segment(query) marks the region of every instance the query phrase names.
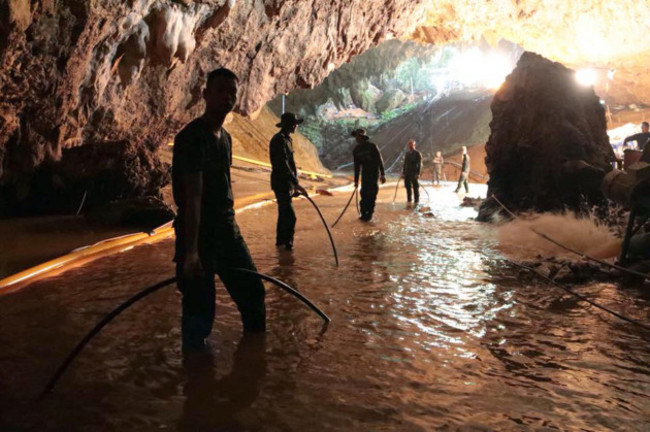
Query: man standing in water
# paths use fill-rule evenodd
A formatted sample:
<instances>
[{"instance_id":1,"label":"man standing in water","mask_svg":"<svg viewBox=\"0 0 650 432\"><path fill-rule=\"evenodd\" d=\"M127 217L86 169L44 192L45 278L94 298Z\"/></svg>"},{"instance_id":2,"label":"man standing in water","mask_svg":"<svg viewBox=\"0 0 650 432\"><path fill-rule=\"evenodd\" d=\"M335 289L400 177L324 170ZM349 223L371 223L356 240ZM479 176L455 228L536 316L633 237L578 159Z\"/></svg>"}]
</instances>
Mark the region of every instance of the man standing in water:
<instances>
[{"instance_id":1,"label":"man standing in water","mask_svg":"<svg viewBox=\"0 0 650 432\"><path fill-rule=\"evenodd\" d=\"M466 146L462 146L462 156L461 173L459 178L457 187L454 193L458 193L460 191L461 185L465 185L464 186L466 193L469 193L468 182L468 178L470 171L470 159L468 153L467 155L467 150Z\"/></svg>"},{"instance_id":2,"label":"man standing in water","mask_svg":"<svg viewBox=\"0 0 650 432\"><path fill-rule=\"evenodd\" d=\"M374 143L370 142L365 130L363 129L356 129L351 134L356 140L357 144L353 150L354 169L355 187L358 187L360 173L362 182L360 207L361 215L360 219L364 221L370 221L373 216L376 198L378 191L378 177L382 184L386 182L384 169L383 160L378 148Z\"/></svg>"},{"instance_id":3,"label":"man standing in water","mask_svg":"<svg viewBox=\"0 0 650 432\"><path fill-rule=\"evenodd\" d=\"M439 185L442 178L443 171L444 161L443 157L440 151L437 151L434 159L433 160L433 169L434 167L433 176L433 180L435 184Z\"/></svg>"},{"instance_id":4,"label":"man standing in water","mask_svg":"<svg viewBox=\"0 0 650 432\"><path fill-rule=\"evenodd\" d=\"M276 234L276 246L283 247L287 250L292 251L296 220L295 213L292 204L292 197L298 194L307 194L304 188L299 185L294 157L293 144L290 134L295 133L297 126L304 121L294 114L287 112L281 115L281 121L276 126L282 129L270 140L270 156L272 168L271 179L271 187L275 194L278 206L278 216Z\"/></svg>"},{"instance_id":5,"label":"man standing in water","mask_svg":"<svg viewBox=\"0 0 650 432\"><path fill-rule=\"evenodd\" d=\"M173 195L179 210L174 222L176 237L176 247L175 260L177 264L178 287L182 294L182 341L184 350L202 349L205 345L205 338L211 333L215 312L215 295L214 274L218 275L239 309L245 332L265 332L264 286L258 277L229 272L228 268L241 268L257 271L234 217L234 203L231 185L230 170L232 150L231 137L222 126L226 116L234 108L237 94L238 78L232 71L222 68L209 72L203 95L206 105L204 114L186 125L175 138L173 152L172 179Z\"/></svg>"},{"instance_id":6,"label":"man standing in water","mask_svg":"<svg viewBox=\"0 0 650 432\"><path fill-rule=\"evenodd\" d=\"M411 203L412 194L414 199L414 204L419 204L419 185L418 181L421 170L422 157L419 151L416 150L416 143L413 139L409 140L407 145L409 149L405 156L402 177L403 175L405 187L407 192L407 202Z\"/></svg>"}]
</instances>

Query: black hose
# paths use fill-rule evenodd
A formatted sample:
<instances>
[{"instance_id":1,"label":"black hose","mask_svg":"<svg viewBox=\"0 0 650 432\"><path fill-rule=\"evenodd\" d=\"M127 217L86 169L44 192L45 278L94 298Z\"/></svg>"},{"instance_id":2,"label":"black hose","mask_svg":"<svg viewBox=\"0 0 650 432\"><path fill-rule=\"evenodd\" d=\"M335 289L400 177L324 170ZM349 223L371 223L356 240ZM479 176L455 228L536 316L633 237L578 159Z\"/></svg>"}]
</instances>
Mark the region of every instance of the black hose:
<instances>
[{"instance_id":1,"label":"black hose","mask_svg":"<svg viewBox=\"0 0 650 432\"><path fill-rule=\"evenodd\" d=\"M50 392L75 358L91 340L96 335L111 321L122 312L138 301L157 291L166 286L176 282L177 277L172 277L147 288L141 291L120 305L103 318L75 347L68 355L58 368L39 397L40 400Z\"/></svg>"},{"instance_id":2,"label":"black hose","mask_svg":"<svg viewBox=\"0 0 650 432\"><path fill-rule=\"evenodd\" d=\"M330 323L331 319L321 310L302 294L296 290L285 283L277 279L267 275L250 270L242 268L229 268L228 270L241 272L250 274L255 275L266 281L270 282L283 289L287 292L296 297L300 300L321 317L324 321L326 325Z\"/></svg>"},{"instance_id":3,"label":"black hose","mask_svg":"<svg viewBox=\"0 0 650 432\"><path fill-rule=\"evenodd\" d=\"M394 203L395 201L398 189L399 183L401 179L401 178L402 177L398 178L395 189L393 200L392 202Z\"/></svg>"},{"instance_id":4,"label":"black hose","mask_svg":"<svg viewBox=\"0 0 650 432\"><path fill-rule=\"evenodd\" d=\"M121 313L140 300L167 286L176 282L178 277L172 277L142 290L117 307L107 315L85 335L75 347L68 355L58 368L39 397L40 400L50 393L58 381L69 367L72 362L92 339L95 336L108 324ZM255 275L281 288L301 301L320 316L327 326L331 320L328 316L303 295L285 283L277 279L267 275L250 270L241 268L227 268L223 270L245 273Z\"/></svg>"},{"instance_id":5,"label":"black hose","mask_svg":"<svg viewBox=\"0 0 650 432\"><path fill-rule=\"evenodd\" d=\"M357 191L357 187L355 187L347 203L344 207L342 211L336 220L331 226L333 229L343 216L348 208Z\"/></svg>"},{"instance_id":6,"label":"black hose","mask_svg":"<svg viewBox=\"0 0 650 432\"><path fill-rule=\"evenodd\" d=\"M322 214L319 208L316 204L307 194L302 195L309 201L317 212L327 232L332 248L335 260L337 266L339 266L339 261L336 247L331 233L327 223Z\"/></svg>"},{"instance_id":7,"label":"black hose","mask_svg":"<svg viewBox=\"0 0 650 432\"><path fill-rule=\"evenodd\" d=\"M358 188L357 188L355 196L355 202L356 206L357 214L360 218L361 214L361 213L359 205L359 193Z\"/></svg>"}]
</instances>

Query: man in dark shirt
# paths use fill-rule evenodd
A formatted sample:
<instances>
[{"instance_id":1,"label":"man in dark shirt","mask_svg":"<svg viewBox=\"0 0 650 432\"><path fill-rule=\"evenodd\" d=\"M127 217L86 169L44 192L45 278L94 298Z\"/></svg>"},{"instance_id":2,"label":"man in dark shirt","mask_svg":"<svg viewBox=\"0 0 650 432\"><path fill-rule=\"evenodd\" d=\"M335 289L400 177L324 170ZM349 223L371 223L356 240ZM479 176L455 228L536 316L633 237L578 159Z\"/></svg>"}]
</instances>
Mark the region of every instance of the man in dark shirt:
<instances>
[{"instance_id":1,"label":"man in dark shirt","mask_svg":"<svg viewBox=\"0 0 650 432\"><path fill-rule=\"evenodd\" d=\"M364 221L370 221L373 215L378 188L378 177L383 185L386 181L382 157L377 146L370 141L364 129L356 129L351 134L356 140L357 144L353 150L354 168L355 187L358 187L360 173L361 175L361 198L360 205L361 215L360 219Z\"/></svg>"},{"instance_id":2,"label":"man in dark shirt","mask_svg":"<svg viewBox=\"0 0 650 432\"><path fill-rule=\"evenodd\" d=\"M419 185L418 181L421 170L422 157L419 151L416 150L416 142L411 139L407 145L409 150L407 152L404 159L404 163L402 175L404 179L404 182L407 193L407 202L411 204L412 196L412 190L413 192L414 204L418 204L419 200Z\"/></svg>"},{"instance_id":3,"label":"man in dark shirt","mask_svg":"<svg viewBox=\"0 0 650 432\"><path fill-rule=\"evenodd\" d=\"M270 156L272 168L271 179L271 187L275 194L278 206L278 216L276 234L276 246L283 247L287 250L292 250L296 219L295 213L292 204L292 197L298 194L306 194L305 189L299 185L294 157L293 143L290 134L295 132L303 120L298 118L295 114L287 112L282 114L280 122L276 126L282 129L270 141Z\"/></svg>"},{"instance_id":4,"label":"man in dark shirt","mask_svg":"<svg viewBox=\"0 0 650 432\"><path fill-rule=\"evenodd\" d=\"M455 191L457 194L460 190L462 184L465 189L466 193L469 193L468 183L468 179L470 171L470 159L467 150L466 146L462 146L462 156L461 173L459 178L457 187Z\"/></svg>"},{"instance_id":5,"label":"man in dark shirt","mask_svg":"<svg viewBox=\"0 0 650 432\"><path fill-rule=\"evenodd\" d=\"M226 116L235 106L238 79L232 71L221 68L209 73L203 95L206 105L204 114L184 127L175 138L173 152L172 179L173 195L179 210L174 222L176 237L176 255L178 286L183 295L182 304L182 340L184 350L202 348L212 328L215 311L215 295L214 274L218 275L239 309L245 331L260 332L265 331L265 320L264 287L259 277L230 272L228 268L242 268L257 271L234 217L234 202L231 186L230 171L232 146L230 135L222 127Z\"/></svg>"},{"instance_id":6,"label":"man in dark shirt","mask_svg":"<svg viewBox=\"0 0 650 432\"><path fill-rule=\"evenodd\" d=\"M625 147L629 141L636 141L638 150L643 151L647 142L650 140L650 124L644 121L641 126L642 132L626 137L623 142L623 146Z\"/></svg>"}]
</instances>

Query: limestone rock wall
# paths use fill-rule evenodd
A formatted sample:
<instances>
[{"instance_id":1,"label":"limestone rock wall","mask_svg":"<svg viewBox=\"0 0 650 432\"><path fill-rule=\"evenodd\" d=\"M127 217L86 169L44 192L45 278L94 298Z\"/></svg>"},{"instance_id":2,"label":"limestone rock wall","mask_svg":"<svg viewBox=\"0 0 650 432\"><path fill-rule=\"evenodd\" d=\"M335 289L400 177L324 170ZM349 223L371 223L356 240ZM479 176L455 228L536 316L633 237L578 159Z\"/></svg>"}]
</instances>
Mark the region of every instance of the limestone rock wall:
<instances>
[{"instance_id":1,"label":"limestone rock wall","mask_svg":"<svg viewBox=\"0 0 650 432\"><path fill-rule=\"evenodd\" d=\"M616 64L620 80L628 83L626 100L649 101L640 83L647 69L648 2L639 0L525 1L442 0L434 2L417 0L149 0L0 0L0 184L11 193L27 189L35 168L47 161L60 159L64 148L127 140L135 145L166 142L179 127L202 110L200 92L206 72L218 66L231 67L242 78L237 112L252 114L275 96L297 88L309 88L356 55L388 38L412 37L432 43L505 37L526 47L533 44L539 51L551 50L553 59L571 63L589 60L599 66Z\"/></svg>"},{"instance_id":2,"label":"limestone rock wall","mask_svg":"<svg viewBox=\"0 0 650 432\"><path fill-rule=\"evenodd\" d=\"M204 0L200 1L106 0L0 0L0 168L0 175L4 182L12 181L46 160L61 158L61 149L88 143L119 140L164 142L180 125L199 113L202 106L200 92L205 73L218 66L230 67L242 78L237 111L244 114L252 113L277 94L320 82L331 70L385 38L409 34L415 27L407 24L422 1L394 0L337 0L328 2L287 0Z\"/></svg>"},{"instance_id":3,"label":"limestone rock wall","mask_svg":"<svg viewBox=\"0 0 650 432\"><path fill-rule=\"evenodd\" d=\"M515 69L494 97L491 106L492 113L491 132L486 147L486 163L490 178L488 185L488 196L493 194L513 211L550 211L568 209L578 210L585 201L589 204L597 204L602 197L599 186L602 173L609 171L614 157L606 131L605 111L593 89L577 85L572 70L530 52L526 52L521 57ZM482 207L478 218L485 219L499 206L492 200L487 200Z\"/></svg>"}]
</instances>

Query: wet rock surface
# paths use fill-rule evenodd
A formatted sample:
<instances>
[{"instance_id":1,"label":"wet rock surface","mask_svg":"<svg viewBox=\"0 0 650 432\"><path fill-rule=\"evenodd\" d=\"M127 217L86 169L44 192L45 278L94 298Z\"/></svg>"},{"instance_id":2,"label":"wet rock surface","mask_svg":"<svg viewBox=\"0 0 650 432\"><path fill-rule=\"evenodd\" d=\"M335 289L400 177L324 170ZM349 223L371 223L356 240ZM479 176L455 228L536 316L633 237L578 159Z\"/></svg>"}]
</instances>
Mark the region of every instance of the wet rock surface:
<instances>
[{"instance_id":1,"label":"wet rock surface","mask_svg":"<svg viewBox=\"0 0 650 432\"><path fill-rule=\"evenodd\" d=\"M599 184L605 172L609 171L614 157L606 132L605 111L593 89L580 86L576 83L572 70L528 51L521 58L518 65L495 96L491 106L493 119L490 125L491 133L486 146L486 163L490 177L488 196L493 194L512 211L534 211L579 210L604 202ZM487 221L493 212L499 210L496 200L488 200L481 208L478 219Z\"/></svg>"},{"instance_id":2,"label":"wet rock surface","mask_svg":"<svg viewBox=\"0 0 650 432\"><path fill-rule=\"evenodd\" d=\"M0 207L3 216L21 216L33 214L72 214L89 211L111 201L148 197L160 197L160 189L170 182L170 165L160 161L156 153L156 145L150 142L145 144L136 144L129 141L119 141L85 145L65 150L60 161L44 163L35 170L31 175L15 179L15 183L8 183L1 187L3 203Z\"/></svg>"}]
</instances>

